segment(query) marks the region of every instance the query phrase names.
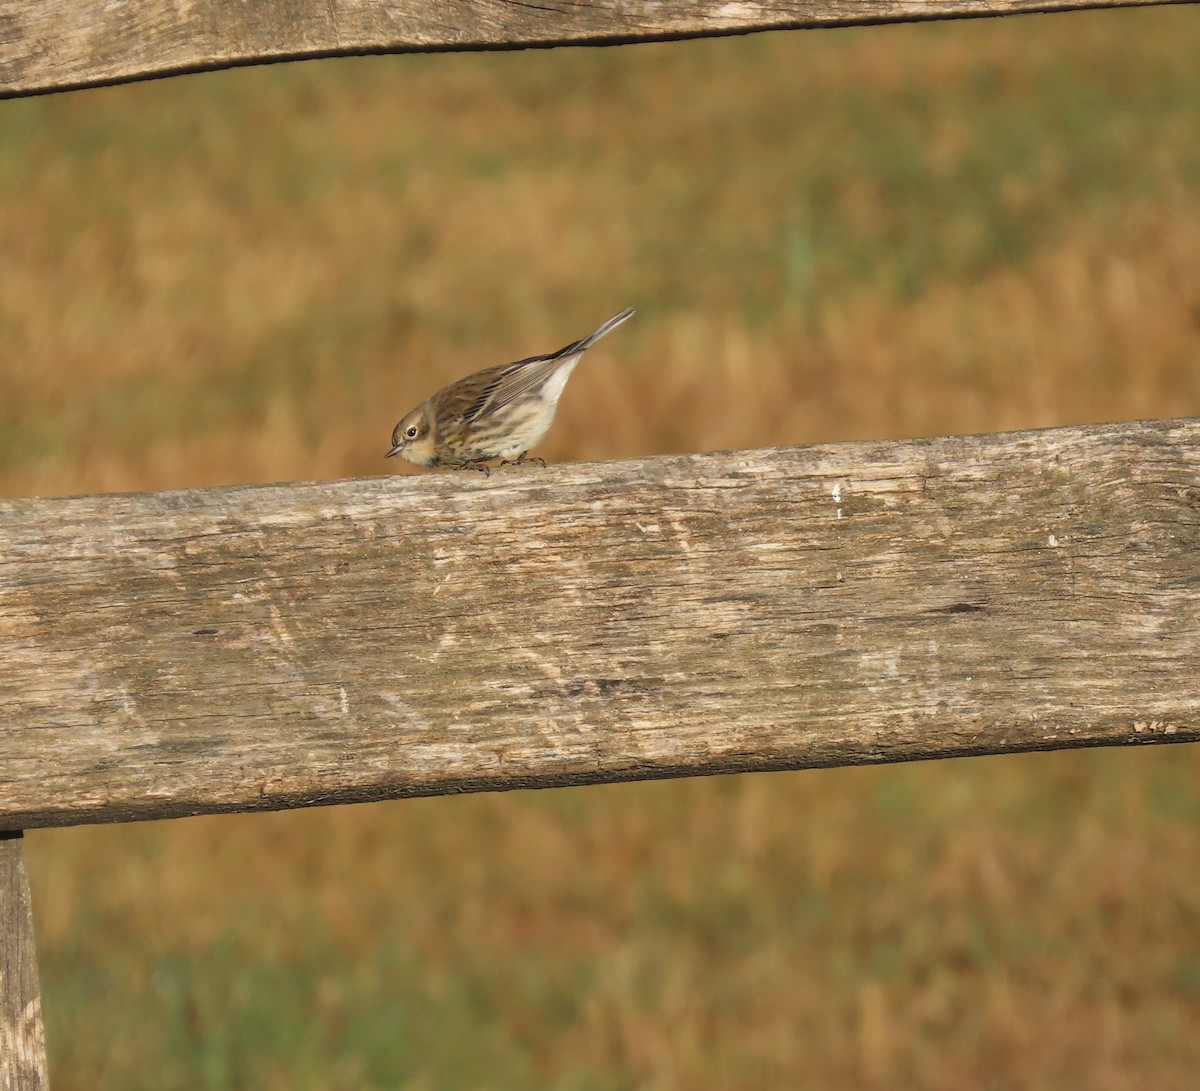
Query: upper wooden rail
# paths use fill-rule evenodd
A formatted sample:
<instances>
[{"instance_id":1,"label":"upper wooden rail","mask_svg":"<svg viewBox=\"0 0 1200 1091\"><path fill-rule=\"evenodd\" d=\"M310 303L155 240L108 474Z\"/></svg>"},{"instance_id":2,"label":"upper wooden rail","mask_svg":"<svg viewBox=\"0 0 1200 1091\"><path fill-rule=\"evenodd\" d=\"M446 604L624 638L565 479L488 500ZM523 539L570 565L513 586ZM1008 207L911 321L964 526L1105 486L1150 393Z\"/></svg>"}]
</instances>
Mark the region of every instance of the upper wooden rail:
<instances>
[{"instance_id":1,"label":"upper wooden rail","mask_svg":"<svg viewBox=\"0 0 1200 1091\"><path fill-rule=\"evenodd\" d=\"M737 0L609 0L605 3L510 0L215 0L184 4L178 0L0 0L0 97L35 93L263 62L352 54L616 43L744 33L767 30L1187 2L1195 0L774 0L764 3Z\"/></svg>"},{"instance_id":2,"label":"upper wooden rail","mask_svg":"<svg viewBox=\"0 0 1200 1091\"><path fill-rule=\"evenodd\" d=\"M108 821L441 793L1200 738L1200 420L1106 425L1003 435L671 457L634 461L293 485L0 502L0 828Z\"/></svg>"}]
</instances>

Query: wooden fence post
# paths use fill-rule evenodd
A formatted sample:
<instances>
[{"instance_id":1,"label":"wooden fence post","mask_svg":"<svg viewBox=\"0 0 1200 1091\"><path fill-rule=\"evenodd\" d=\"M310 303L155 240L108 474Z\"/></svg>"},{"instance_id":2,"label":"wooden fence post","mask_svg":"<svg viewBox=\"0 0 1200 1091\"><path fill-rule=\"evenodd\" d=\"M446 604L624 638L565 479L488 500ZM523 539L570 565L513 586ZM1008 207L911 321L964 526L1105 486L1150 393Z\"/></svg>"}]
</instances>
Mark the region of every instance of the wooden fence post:
<instances>
[{"instance_id":1,"label":"wooden fence post","mask_svg":"<svg viewBox=\"0 0 1200 1091\"><path fill-rule=\"evenodd\" d=\"M48 1086L44 1032L32 921L31 904L24 852L24 834L20 831L0 832L0 1091L44 1091Z\"/></svg>"}]
</instances>

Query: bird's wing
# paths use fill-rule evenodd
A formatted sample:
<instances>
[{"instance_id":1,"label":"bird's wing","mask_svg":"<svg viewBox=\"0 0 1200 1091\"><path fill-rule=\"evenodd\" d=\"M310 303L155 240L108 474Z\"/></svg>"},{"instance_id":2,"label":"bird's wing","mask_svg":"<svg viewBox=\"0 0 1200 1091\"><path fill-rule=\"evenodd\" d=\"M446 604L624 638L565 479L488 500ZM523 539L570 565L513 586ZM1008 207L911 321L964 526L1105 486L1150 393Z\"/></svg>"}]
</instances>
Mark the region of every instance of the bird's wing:
<instances>
[{"instance_id":1,"label":"bird's wing","mask_svg":"<svg viewBox=\"0 0 1200 1091\"><path fill-rule=\"evenodd\" d=\"M547 381L554 371L568 359L560 353L548 356L538 356L515 362L502 368L483 390L477 399L464 415L464 421L473 422L491 414L525 394L535 390Z\"/></svg>"},{"instance_id":2,"label":"bird's wing","mask_svg":"<svg viewBox=\"0 0 1200 1091\"><path fill-rule=\"evenodd\" d=\"M499 368L495 376L486 386L478 398L466 412L463 419L469 423L492 413L545 383L558 368L577 358L600 339L635 313L632 308L627 308L604 323L590 334L551 354L527 358Z\"/></svg>"}]
</instances>

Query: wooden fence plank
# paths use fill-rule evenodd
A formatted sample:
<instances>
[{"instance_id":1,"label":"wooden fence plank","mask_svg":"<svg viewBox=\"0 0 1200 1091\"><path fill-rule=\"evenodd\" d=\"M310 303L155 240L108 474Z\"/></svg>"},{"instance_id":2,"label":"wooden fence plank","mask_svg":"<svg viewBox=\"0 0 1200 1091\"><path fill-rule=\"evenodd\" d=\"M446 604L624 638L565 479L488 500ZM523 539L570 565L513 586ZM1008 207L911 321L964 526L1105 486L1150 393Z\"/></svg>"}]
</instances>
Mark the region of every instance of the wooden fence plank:
<instances>
[{"instance_id":1,"label":"wooden fence plank","mask_svg":"<svg viewBox=\"0 0 1200 1091\"><path fill-rule=\"evenodd\" d=\"M129 0L100 4L90 0L7 0L0 9L0 97L264 62L350 54L616 43L731 34L767 30L1184 2L1195 0L777 0L766 4L745 0L612 0L602 3L513 3L508 0L261 0L209 0L203 3L181 3L176 0Z\"/></svg>"},{"instance_id":2,"label":"wooden fence plank","mask_svg":"<svg viewBox=\"0 0 1200 1091\"><path fill-rule=\"evenodd\" d=\"M277 486L0 503L0 826L12 828L270 808L426 794L1200 738L1200 420L1094 426L1015 434L686 456L632 461Z\"/></svg>"},{"instance_id":3,"label":"wooden fence plank","mask_svg":"<svg viewBox=\"0 0 1200 1091\"><path fill-rule=\"evenodd\" d=\"M28 881L25 865L23 835L20 831L0 832L0 1091L44 1091L48 1084L44 1034Z\"/></svg>"}]
</instances>

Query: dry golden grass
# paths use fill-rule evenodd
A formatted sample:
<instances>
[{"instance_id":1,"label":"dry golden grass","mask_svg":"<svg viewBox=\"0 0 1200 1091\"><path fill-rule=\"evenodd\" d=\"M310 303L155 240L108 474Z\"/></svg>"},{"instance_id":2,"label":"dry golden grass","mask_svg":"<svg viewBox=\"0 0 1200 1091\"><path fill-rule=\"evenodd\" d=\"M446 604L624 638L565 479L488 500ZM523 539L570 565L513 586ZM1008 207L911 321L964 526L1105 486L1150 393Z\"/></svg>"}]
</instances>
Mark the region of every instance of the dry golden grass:
<instances>
[{"instance_id":1,"label":"dry golden grass","mask_svg":"<svg viewBox=\"0 0 1200 1091\"><path fill-rule=\"evenodd\" d=\"M640 312L576 371L542 453L552 460L996 429L1200 413L1200 24L1191 10L1166 10L808 34L597 51L351 60L221 74L0 105L0 491L15 496L379 473L394 419L438 385L473 368L557 347L626 304ZM30 850L56 1088L193 1088L1187 1088L1200 1062L1200 754L1181 748L643 785L31 834Z\"/></svg>"}]
</instances>

